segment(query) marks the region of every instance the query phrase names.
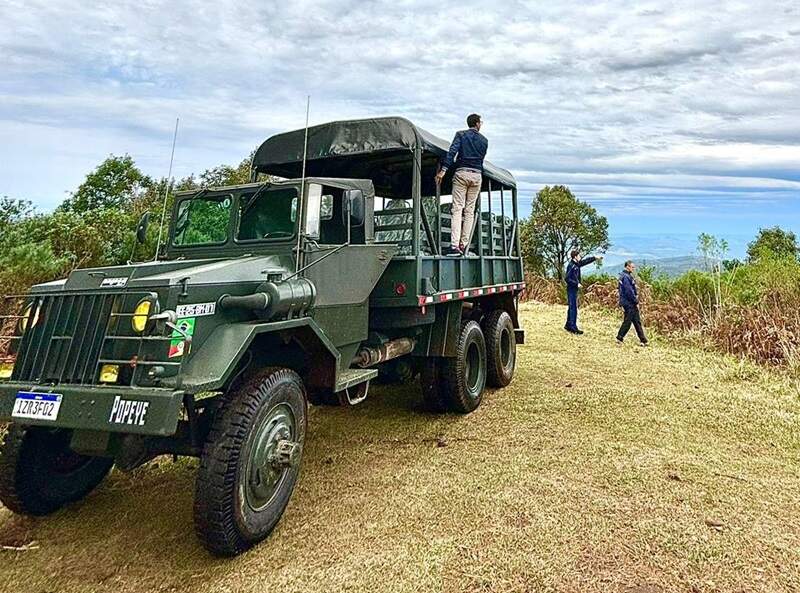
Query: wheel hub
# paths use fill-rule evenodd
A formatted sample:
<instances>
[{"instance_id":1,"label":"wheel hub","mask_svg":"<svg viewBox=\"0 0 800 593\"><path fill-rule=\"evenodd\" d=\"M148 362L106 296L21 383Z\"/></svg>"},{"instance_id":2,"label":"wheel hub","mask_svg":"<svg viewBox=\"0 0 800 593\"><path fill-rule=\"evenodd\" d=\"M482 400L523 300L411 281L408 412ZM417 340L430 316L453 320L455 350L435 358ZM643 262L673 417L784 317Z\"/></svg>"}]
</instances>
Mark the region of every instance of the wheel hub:
<instances>
[{"instance_id":1,"label":"wheel hub","mask_svg":"<svg viewBox=\"0 0 800 593\"><path fill-rule=\"evenodd\" d=\"M296 433L295 419L290 407L285 404L279 404L272 409L261 422L254 437L248 458L244 492L246 501L251 508L259 510L267 506L275 494L287 470L298 465L302 451L302 445L294 440Z\"/></svg>"},{"instance_id":2,"label":"wheel hub","mask_svg":"<svg viewBox=\"0 0 800 593\"><path fill-rule=\"evenodd\" d=\"M279 440L269 457L270 464L276 469L281 469L287 467L296 467L301 456L302 446L299 442L295 442L288 440Z\"/></svg>"}]
</instances>

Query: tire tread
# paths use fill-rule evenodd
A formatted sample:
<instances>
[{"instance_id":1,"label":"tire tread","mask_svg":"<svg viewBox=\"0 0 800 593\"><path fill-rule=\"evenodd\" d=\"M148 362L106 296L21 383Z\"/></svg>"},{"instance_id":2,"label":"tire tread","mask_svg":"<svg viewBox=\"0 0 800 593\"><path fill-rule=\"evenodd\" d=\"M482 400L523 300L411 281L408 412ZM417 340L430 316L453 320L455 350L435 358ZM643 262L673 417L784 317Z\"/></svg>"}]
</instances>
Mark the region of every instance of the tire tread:
<instances>
[{"instance_id":1,"label":"tire tread","mask_svg":"<svg viewBox=\"0 0 800 593\"><path fill-rule=\"evenodd\" d=\"M240 453L245 443L250 424L259 411L262 385L269 388L285 378L298 382L302 389L302 381L294 371L281 367L267 367L251 377L223 402L215 417L202 454L196 482L194 505L194 520L196 536L211 553L223 556L233 556L246 550L256 543L244 538L237 527L233 510L236 479Z\"/></svg>"},{"instance_id":2,"label":"tire tread","mask_svg":"<svg viewBox=\"0 0 800 593\"><path fill-rule=\"evenodd\" d=\"M513 366L509 374L503 371L501 364L500 342L504 326L511 324L511 319L506 310L498 309L487 315L482 324L486 343L487 363L487 384L492 387L501 388L510 384L515 370ZM516 354L514 354L514 365L516 364ZM513 341L513 323L511 327Z\"/></svg>"}]
</instances>

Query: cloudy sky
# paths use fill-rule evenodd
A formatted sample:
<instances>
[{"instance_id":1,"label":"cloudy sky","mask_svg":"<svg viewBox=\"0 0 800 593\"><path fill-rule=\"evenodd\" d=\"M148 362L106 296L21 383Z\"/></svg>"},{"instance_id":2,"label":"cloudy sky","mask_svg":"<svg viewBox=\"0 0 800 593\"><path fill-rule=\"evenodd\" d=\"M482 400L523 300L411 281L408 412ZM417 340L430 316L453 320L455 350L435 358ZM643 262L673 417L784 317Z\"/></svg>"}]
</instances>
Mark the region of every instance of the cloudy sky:
<instances>
[{"instance_id":1,"label":"cloudy sky","mask_svg":"<svg viewBox=\"0 0 800 593\"><path fill-rule=\"evenodd\" d=\"M779 224L800 232L800 8L796 0L761 2L602 2L589 7L582 1L542 2L394 1L194 2L120 1L93 8L88 3L66 0L55 2L3 0L0 13L0 195L29 199L43 209L54 207L106 155L130 153L147 173L166 175L174 118L181 117L175 172L178 177L222 163L236 163L269 134L303 125L306 95L312 95L311 123L343 118L400 114L441 136L450 137L470 111L482 113L492 161L513 171L521 184L524 210L537 187L563 182L609 217L619 249L641 237L675 238L672 247L704 230L729 237L738 251L758 227Z\"/></svg>"}]
</instances>

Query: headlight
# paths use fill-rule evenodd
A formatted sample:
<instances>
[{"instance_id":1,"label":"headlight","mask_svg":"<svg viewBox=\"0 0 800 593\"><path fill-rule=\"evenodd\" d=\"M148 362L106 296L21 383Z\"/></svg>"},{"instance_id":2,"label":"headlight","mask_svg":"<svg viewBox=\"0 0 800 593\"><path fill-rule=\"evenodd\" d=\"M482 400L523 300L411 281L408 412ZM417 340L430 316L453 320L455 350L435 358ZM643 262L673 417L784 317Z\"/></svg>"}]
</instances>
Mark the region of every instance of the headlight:
<instances>
[{"instance_id":1,"label":"headlight","mask_svg":"<svg viewBox=\"0 0 800 593\"><path fill-rule=\"evenodd\" d=\"M100 383L117 383L119 376L119 365L103 365L100 372L99 379Z\"/></svg>"},{"instance_id":2,"label":"headlight","mask_svg":"<svg viewBox=\"0 0 800 593\"><path fill-rule=\"evenodd\" d=\"M14 367L14 362L2 362L0 365L0 379L8 379L12 376Z\"/></svg>"},{"instance_id":3,"label":"headlight","mask_svg":"<svg viewBox=\"0 0 800 593\"><path fill-rule=\"evenodd\" d=\"M144 332L147 326L152 305L152 301L149 299L144 299L138 303L134 311L134 313L131 319L132 327L135 332L140 333Z\"/></svg>"}]
</instances>

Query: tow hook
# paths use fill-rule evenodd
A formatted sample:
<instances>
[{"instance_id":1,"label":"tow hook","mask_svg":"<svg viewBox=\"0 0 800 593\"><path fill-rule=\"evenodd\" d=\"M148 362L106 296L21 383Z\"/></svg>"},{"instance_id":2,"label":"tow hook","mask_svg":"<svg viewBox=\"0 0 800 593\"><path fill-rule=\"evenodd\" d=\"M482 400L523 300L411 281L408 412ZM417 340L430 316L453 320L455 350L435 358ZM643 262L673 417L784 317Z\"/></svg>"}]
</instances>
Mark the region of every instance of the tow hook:
<instances>
[{"instance_id":1,"label":"tow hook","mask_svg":"<svg viewBox=\"0 0 800 593\"><path fill-rule=\"evenodd\" d=\"M279 440L270 455L268 461L276 469L281 469L289 467L296 467L301 459L302 445L297 442L286 440Z\"/></svg>"}]
</instances>

